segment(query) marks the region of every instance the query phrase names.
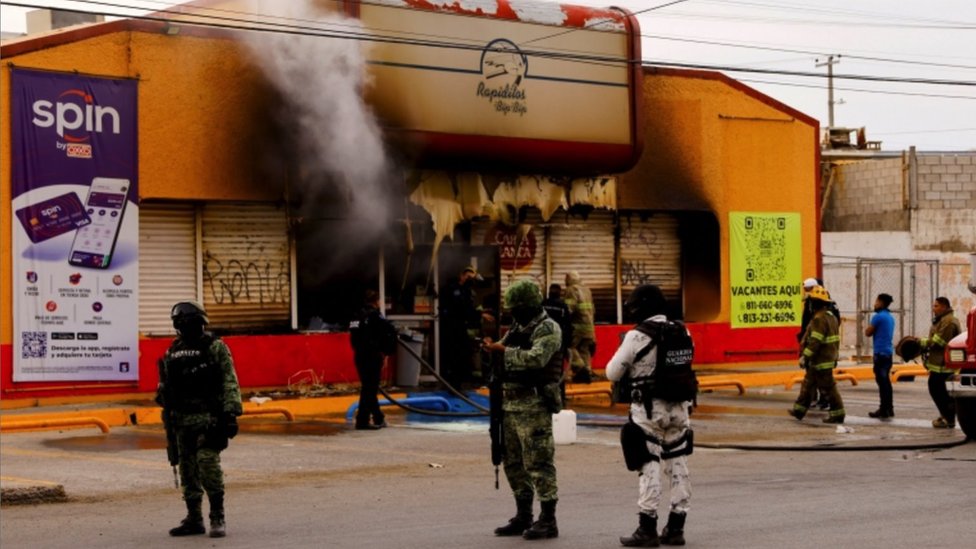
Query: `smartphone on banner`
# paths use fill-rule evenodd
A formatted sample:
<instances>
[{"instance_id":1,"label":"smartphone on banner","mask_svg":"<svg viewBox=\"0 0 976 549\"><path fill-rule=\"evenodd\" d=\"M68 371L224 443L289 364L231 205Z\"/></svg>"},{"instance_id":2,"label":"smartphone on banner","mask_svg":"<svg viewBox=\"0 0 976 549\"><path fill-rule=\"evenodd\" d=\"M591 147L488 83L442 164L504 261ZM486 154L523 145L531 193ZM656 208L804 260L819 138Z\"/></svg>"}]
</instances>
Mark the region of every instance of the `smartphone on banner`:
<instances>
[{"instance_id":1,"label":"smartphone on banner","mask_svg":"<svg viewBox=\"0 0 976 549\"><path fill-rule=\"evenodd\" d=\"M129 183L127 179L104 178L96 177L92 182L85 204L86 211L92 223L77 229L69 256L69 263L74 266L103 269L110 266L126 206Z\"/></svg>"}]
</instances>

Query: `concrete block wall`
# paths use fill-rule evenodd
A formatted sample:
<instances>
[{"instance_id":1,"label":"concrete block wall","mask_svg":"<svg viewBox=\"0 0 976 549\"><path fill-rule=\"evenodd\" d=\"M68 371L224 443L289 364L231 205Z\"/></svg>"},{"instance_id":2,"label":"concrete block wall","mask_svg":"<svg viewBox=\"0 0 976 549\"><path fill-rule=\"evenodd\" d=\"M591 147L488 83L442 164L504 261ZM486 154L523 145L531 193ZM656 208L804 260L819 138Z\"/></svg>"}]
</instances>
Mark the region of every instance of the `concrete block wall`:
<instances>
[{"instance_id":1,"label":"concrete block wall","mask_svg":"<svg viewBox=\"0 0 976 549\"><path fill-rule=\"evenodd\" d=\"M916 189L909 189L908 173L901 158L860 161L836 166L835 180L824 218L823 231L912 231L915 249L951 252L963 252L976 250L976 152L917 154ZM912 196L916 199L914 210L907 208Z\"/></svg>"},{"instance_id":2,"label":"concrete block wall","mask_svg":"<svg viewBox=\"0 0 976 549\"><path fill-rule=\"evenodd\" d=\"M910 228L916 249L950 252L976 251L976 153L959 153L918 155L918 209L912 215Z\"/></svg>"},{"instance_id":3,"label":"concrete block wall","mask_svg":"<svg viewBox=\"0 0 976 549\"><path fill-rule=\"evenodd\" d=\"M824 217L824 231L904 231L909 229L909 219L905 206L905 192L903 188L903 167L901 158L873 160L838 165L835 169L834 181L828 206L828 211Z\"/></svg>"}]
</instances>

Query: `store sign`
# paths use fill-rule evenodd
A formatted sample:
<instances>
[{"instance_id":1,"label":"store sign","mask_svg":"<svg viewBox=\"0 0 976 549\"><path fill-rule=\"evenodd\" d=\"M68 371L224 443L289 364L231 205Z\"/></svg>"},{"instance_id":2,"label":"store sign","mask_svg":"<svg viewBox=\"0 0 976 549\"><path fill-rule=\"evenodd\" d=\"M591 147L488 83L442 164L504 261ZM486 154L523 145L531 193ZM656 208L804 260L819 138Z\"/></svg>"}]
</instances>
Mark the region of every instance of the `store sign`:
<instances>
[{"instance_id":1,"label":"store sign","mask_svg":"<svg viewBox=\"0 0 976 549\"><path fill-rule=\"evenodd\" d=\"M355 4L365 31L384 38L365 48L371 78L366 98L388 131L412 145L411 150L426 159L481 163L496 168L499 163L522 170L617 172L627 170L639 156L636 127L640 72L632 62L640 57L637 21L623 10L591 8L539 2L513 8L506 0L489 0L476 4L415 2L411 0L383 0Z\"/></svg>"},{"instance_id":2,"label":"store sign","mask_svg":"<svg viewBox=\"0 0 976 549\"><path fill-rule=\"evenodd\" d=\"M497 246L501 270L509 271L525 270L532 266L536 258L537 242L532 226L524 226L514 227L498 224L486 233L485 244Z\"/></svg>"},{"instance_id":3,"label":"store sign","mask_svg":"<svg viewBox=\"0 0 976 549\"><path fill-rule=\"evenodd\" d=\"M786 326L799 326L802 314L802 275L801 220L799 213L730 212L730 234L731 328L742 328Z\"/></svg>"},{"instance_id":4,"label":"store sign","mask_svg":"<svg viewBox=\"0 0 976 549\"><path fill-rule=\"evenodd\" d=\"M138 380L138 301L137 82L71 74L13 69L11 75L12 167L12 239L14 283L14 381L117 380Z\"/></svg>"},{"instance_id":5,"label":"store sign","mask_svg":"<svg viewBox=\"0 0 976 549\"><path fill-rule=\"evenodd\" d=\"M481 70L482 78L477 87L477 96L487 99L497 113L504 116L511 114L522 117L528 112L526 91L523 82L527 73L528 59L513 42L503 39L496 39L487 45L481 56Z\"/></svg>"}]
</instances>

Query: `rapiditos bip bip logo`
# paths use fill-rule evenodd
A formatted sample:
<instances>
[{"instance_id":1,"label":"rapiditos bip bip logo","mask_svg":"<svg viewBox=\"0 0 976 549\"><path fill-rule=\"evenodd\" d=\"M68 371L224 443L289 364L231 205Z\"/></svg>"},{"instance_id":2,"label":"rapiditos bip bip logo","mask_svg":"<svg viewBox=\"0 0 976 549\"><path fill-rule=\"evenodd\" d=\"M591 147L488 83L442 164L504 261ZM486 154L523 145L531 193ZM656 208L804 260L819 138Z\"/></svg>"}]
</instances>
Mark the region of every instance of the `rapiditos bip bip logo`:
<instances>
[{"instance_id":1,"label":"rapiditos bip bip logo","mask_svg":"<svg viewBox=\"0 0 976 549\"><path fill-rule=\"evenodd\" d=\"M81 89L68 89L57 96L55 100L40 99L32 103L32 123L39 128L54 128L57 136L55 143L57 149L65 151L67 158L93 158L92 134L108 131L116 135L120 133L121 120L119 112L115 108L96 104L93 95Z\"/></svg>"}]
</instances>

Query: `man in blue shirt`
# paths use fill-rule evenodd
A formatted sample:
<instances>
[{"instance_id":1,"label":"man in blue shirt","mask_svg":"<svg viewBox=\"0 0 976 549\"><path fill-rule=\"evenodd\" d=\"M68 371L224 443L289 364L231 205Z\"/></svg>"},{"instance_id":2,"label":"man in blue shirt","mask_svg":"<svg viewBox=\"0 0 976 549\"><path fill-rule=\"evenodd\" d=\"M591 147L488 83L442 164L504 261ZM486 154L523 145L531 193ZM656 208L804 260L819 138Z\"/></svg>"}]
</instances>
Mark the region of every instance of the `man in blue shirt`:
<instances>
[{"instance_id":1,"label":"man in blue shirt","mask_svg":"<svg viewBox=\"0 0 976 549\"><path fill-rule=\"evenodd\" d=\"M875 313L865 331L865 335L873 338L873 368L880 395L880 406L878 410L868 413L871 418L886 419L894 417L892 385L890 379L890 372L892 367L893 341L895 322L889 308L893 300L892 295L882 293L877 296L874 306Z\"/></svg>"}]
</instances>

